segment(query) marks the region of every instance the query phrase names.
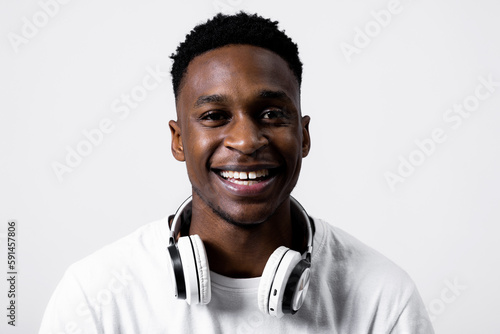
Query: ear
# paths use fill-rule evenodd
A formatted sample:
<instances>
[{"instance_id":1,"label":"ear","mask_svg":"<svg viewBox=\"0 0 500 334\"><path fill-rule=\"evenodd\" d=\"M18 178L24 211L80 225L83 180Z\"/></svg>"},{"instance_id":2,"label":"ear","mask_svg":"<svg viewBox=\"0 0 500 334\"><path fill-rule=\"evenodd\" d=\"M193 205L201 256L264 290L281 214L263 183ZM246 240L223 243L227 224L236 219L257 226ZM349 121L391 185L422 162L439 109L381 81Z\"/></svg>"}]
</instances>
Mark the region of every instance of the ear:
<instances>
[{"instance_id":1,"label":"ear","mask_svg":"<svg viewBox=\"0 0 500 334\"><path fill-rule=\"evenodd\" d=\"M302 119L302 130L303 134L302 145L302 157L305 158L308 154L310 150L310 144L311 146L309 129L310 117L308 116L303 116Z\"/></svg>"},{"instance_id":2,"label":"ear","mask_svg":"<svg viewBox=\"0 0 500 334\"><path fill-rule=\"evenodd\" d=\"M169 120L169 125L172 137L171 148L172 153L175 159L179 161L185 161L185 157L184 153L182 140L181 131L179 124L175 121L171 120L170 122Z\"/></svg>"}]
</instances>

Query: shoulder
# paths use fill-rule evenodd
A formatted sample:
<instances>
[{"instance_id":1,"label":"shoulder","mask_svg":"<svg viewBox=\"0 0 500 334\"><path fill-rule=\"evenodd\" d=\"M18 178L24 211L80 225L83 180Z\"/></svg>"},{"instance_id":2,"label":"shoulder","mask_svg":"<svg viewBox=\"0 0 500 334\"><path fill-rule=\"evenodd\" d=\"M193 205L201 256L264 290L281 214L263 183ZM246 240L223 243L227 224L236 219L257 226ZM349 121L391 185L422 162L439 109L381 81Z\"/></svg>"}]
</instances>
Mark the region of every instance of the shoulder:
<instances>
[{"instance_id":1,"label":"shoulder","mask_svg":"<svg viewBox=\"0 0 500 334\"><path fill-rule=\"evenodd\" d=\"M323 277L333 277L335 285L330 288L342 299L370 301L374 303L390 303L397 301L403 305L416 291L415 284L406 272L392 261L374 249L368 246L341 229L333 226L322 220L315 219L316 228L320 235L317 250L312 259L312 267L317 263L326 264L318 267L318 274Z\"/></svg>"},{"instance_id":2,"label":"shoulder","mask_svg":"<svg viewBox=\"0 0 500 334\"><path fill-rule=\"evenodd\" d=\"M320 219L314 219L319 236L318 240L318 251L314 256L325 258L335 263L335 266L339 268L348 268L358 274L365 273L370 273L373 275L393 275L398 277L403 280L408 280L409 277L407 273L392 261L382 254L359 240L343 230L328 223Z\"/></svg>"},{"instance_id":3,"label":"shoulder","mask_svg":"<svg viewBox=\"0 0 500 334\"><path fill-rule=\"evenodd\" d=\"M415 285L407 273L397 265L386 257L341 229L333 226L319 219L315 219L316 232L312 261L312 269L316 282L316 286L312 287L314 298L323 299L322 309L326 310L325 317L330 313L335 313L336 327L342 328L342 332L358 333L365 332L388 333L397 327L412 329L407 333L417 333L414 324L416 319L426 319L424 307ZM330 292L328 299L324 295L325 290ZM348 309L349 312L338 311Z\"/></svg>"},{"instance_id":4,"label":"shoulder","mask_svg":"<svg viewBox=\"0 0 500 334\"><path fill-rule=\"evenodd\" d=\"M46 309L41 328L40 333L61 332L68 326L78 331L89 333L97 333L107 326L111 329L121 310L131 310L127 302L134 300L134 307L146 309L145 300L157 302L159 298L166 299L156 291L167 281L167 273L163 256L167 241L165 221L159 220L143 226L127 236L108 245L68 267L52 296ZM152 287L152 291L146 291L147 287Z\"/></svg>"},{"instance_id":5,"label":"shoulder","mask_svg":"<svg viewBox=\"0 0 500 334\"><path fill-rule=\"evenodd\" d=\"M77 281L83 291L95 294L104 289L112 290L116 290L120 287L128 286L130 282L137 280L145 268L156 268L161 270L162 266L157 264L163 262L162 255L167 246L166 225L166 221L162 219L147 224L139 228L132 233L96 251L88 256L76 262L69 266L66 272L65 277L71 278Z\"/></svg>"}]
</instances>

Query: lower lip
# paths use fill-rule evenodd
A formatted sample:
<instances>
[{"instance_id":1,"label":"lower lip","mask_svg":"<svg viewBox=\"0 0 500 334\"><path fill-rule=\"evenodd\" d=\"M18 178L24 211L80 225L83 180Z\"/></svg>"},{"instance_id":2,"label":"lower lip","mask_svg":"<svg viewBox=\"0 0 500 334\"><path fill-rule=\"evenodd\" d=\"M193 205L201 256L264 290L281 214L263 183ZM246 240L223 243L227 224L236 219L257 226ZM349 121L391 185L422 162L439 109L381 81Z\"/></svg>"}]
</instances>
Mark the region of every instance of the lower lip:
<instances>
[{"instance_id":1,"label":"lower lip","mask_svg":"<svg viewBox=\"0 0 500 334\"><path fill-rule=\"evenodd\" d=\"M215 173L222 182L225 187L226 188L233 193L240 196L258 195L259 194L265 192L274 180L275 176L270 177L267 179L256 183L251 185L245 185L234 183L230 181ZM252 180L247 180L250 181Z\"/></svg>"}]
</instances>

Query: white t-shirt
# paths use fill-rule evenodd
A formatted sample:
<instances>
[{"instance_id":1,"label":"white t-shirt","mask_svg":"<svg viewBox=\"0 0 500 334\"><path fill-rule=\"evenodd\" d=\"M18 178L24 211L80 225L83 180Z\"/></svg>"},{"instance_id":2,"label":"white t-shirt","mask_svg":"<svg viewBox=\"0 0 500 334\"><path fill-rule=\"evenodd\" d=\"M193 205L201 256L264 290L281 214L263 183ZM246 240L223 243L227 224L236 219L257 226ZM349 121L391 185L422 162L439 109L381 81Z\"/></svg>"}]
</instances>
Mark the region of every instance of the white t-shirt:
<instances>
[{"instance_id":1,"label":"white t-shirt","mask_svg":"<svg viewBox=\"0 0 500 334\"><path fill-rule=\"evenodd\" d=\"M286 315L280 319L264 314L258 309L257 294L260 278L235 279L211 273L212 300L206 305L188 305L185 301L175 299L172 289L167 264L168 227L165 220L160 220L144 226L128 236L102 249L69 267L50 300L41 325L40 334L121 333L125 334L172 333L277 333L400 334L430 334L434 333L426 311L414 283L404 271L380 254L343 231L315 218L314 247L312 257L312 275L309 290L301 308L295 315Z\"/></svg>"}]
</instances>

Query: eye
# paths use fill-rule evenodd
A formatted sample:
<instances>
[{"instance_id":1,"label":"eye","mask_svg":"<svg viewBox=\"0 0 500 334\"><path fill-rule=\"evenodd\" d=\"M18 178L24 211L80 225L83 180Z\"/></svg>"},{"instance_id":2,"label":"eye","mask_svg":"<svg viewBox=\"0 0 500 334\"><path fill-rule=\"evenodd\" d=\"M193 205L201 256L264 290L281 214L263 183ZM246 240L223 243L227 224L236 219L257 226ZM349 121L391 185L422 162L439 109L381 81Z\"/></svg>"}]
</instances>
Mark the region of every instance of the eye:
<instances>
[{"instance_id":1,"label":"eye","mask_svg":"<svg viewBox=\"0 0 500 334\"><path fill-rule=\"evenodd\" d=\"M263 120L270 121L284 121L288 119L289 119L289 115L283 110L279 109L267 109L261 113L261 117Z\"/></svg>"},{"instance_id":2,"label":"eye","mask_svg":"<svg viewBox=\"0 0 500 334\"><path fill-rule=\"evenodd\" d=\"M204 120L217 121L221 120L225 118L221 113L214 112L210 112L200 118Z\"/></svg>"},{"instance_id":3,"label":"eye","mask_svg":"<svg viewBox=\"0 0 500 334\"><path fill-rule=\"evenodd\" d=\"M213 127L218 126L225 124L228 120L229 116L226 112L218 110L211 110L209 111L204 113L199 117L199 121L204 125Z\"/></svg>"}]
</instances>

